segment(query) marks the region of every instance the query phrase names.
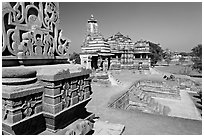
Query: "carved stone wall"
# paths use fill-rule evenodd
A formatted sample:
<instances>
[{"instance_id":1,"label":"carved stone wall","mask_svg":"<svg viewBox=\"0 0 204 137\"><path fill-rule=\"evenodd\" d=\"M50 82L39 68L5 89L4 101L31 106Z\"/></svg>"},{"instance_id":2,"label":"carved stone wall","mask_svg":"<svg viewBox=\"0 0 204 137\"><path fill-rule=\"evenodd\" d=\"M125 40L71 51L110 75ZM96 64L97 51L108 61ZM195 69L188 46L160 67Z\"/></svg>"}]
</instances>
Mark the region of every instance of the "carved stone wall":
<instances>
[{"instance_id":1,"label":"carved stone wall","mask_svg":"<svg viewBox=\"0 0 204 137\"><path fill-rule=\"evenodd\" d=\"M2 98L2 124L3 134L16 134L20 135L25 134L37 134L46 130L46 127L49 131L56 132L60 129L62 129L78 119L91 120L94 116L94 114L87 112L85 107L91 99L92 90L91 87L91 80L90 75L91 71L83 68L81 65L65 64L55 65L38 66L37 73L37 80L34 81L31 79L36 77L35 71L25 73L22 68L26 67L21 67L23 73L17 77L17 73L12 73L12 70L16 67L10 67L10 71L3 70L3 73L8 73L3 75ZM25 75L27 76L25 79ZM20 81L22 82L15 82Z\"/></svg>"},{"instance_id":2,"label":"carved stone wall","mask_svg":"<svg viewBox=\"0 0 204 137\"><path fill-rule=\"evenodd\" d=\"M3 131L2 129L3 134L34 134L40 132L41 132L46 129L45 128L44 120L42 112L43 110L43 93L44 89L43 86L39 85L39 83L36 83L31 86L31 84L26 85L12 86L7 86L3 85L2 90L3 90L2 99L2 123Z\"/></svg>"},{"instance_id":3,"label":"carved stone wall","mask_svg":"<svg viewBox=\"0 0 204 137\"><path fill-rule=\"evenodd\" d=\"M41 70L39 73L39 76L45 87L44 97L43 102L43 110L46 123L46 126L50 131L55 132L62 127L69 124L70 123L79 118L86 118L90 113L86 111L85 107L86 105L91 99L90 95L92 94L91 84L91 80L89 75L91 71L84 68L80 65L75 65L67 64L66 67L61 67L56 65L56 67L51 70L49 69L51 68Z\"/></svg>"},{"instance_id":4,"label":"carved stone wall","mask_svg":"<svg viewBox=\"0 0 204 137\"><path fill-rule=\"evenodd\" d=\"M25 64L25 60L32 59L54 59L58 56L66 58L69 57L67 53L70 41L62 37L62 31L59 27L59 4L54 2L2 2L2 29L3 41L2 48L3 62L3 66L6 66L15 64ZM12 59L19 62L14 64L14 62L5 64L4 60L10 61ZM44 64L46 63L38 62L38 64Z\"/></svg>"}]
</instances>

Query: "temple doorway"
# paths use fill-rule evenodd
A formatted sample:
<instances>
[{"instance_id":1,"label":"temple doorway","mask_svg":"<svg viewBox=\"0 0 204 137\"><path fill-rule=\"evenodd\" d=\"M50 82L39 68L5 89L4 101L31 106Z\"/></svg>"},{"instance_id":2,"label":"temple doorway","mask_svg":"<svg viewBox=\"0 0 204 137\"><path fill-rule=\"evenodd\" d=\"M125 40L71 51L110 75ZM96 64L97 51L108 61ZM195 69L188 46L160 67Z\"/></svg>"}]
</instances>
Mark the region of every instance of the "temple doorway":
<instances>
[{"instance_id":1,"label":"temple doorway","mask_svg":"<svg viewBox=\"0 0 204 137\"><path fill-rule=\"evenodd\" d=\"M98 67L98 56L92 56L91 65L92 70L93 69L97 69Z\"/></svg>"}]
</instances>

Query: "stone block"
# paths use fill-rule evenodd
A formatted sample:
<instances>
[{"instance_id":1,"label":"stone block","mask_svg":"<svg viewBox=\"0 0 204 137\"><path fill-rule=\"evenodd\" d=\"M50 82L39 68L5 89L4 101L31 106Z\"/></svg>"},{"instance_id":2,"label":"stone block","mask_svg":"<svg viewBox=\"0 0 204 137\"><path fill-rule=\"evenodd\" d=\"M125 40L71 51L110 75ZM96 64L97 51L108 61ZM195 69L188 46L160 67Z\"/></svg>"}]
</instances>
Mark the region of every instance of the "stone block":
<instances>
[{"instance_id":1,"label":"stone block","mask_svg":"<svg viewBox=\"0 0 204 137\"><path fill-rule=\"evenodd\" d=\"M6 100L5 100L4 104L8 105L7 106L7 108L14 108L18 106L22 105L22 101L21 98L16 98L18 99ZM3 100L4 100L4 99L3 98Z\"/></svg>"},{"instance_id":2,"label":"stone block","mask_svg":"<svg viewBox=\"0 0 204 137\"><path fill-rule=\"evenodd\" d=\"M71 98L73 98L77 96L78 96L78 92L77 94L78 91L73 91L71 94Z\"/></svg>"},{"instance_id":3,"label":"stone block","mask_svg":"<svg viewBox=\"0 0 204 137\"><path fill-rule=\"evenodd\" d=\"M48 104L55 105L60 103L61 101L61 96L60 95L54 96L52 96L44 95L44 102Z\"/></svg>"},{"instance_id":4,"label":"stone block","mask_svg":"<svg viewBox=\"0 0 204 137\"><path fill-rule=\"evenodd\" d=\"M46 103L43 103L43 111L47 112L48 113L55 114L59 113L62 109L62 102L60 102L60 103L55 105L51 105Z\"/></svg>"},{"instance_id":5,"label":"stone block","mask_svg":"<svg viewBox=\"0 0 204 137\"><path fill-rule=\"evenodd\" d=\"M93 123L89 122L91 121L80 119L77 120L68 126L68 128L65 134L66 135L85 135L90 131L93 129Z\"/></svg>"},{"instance_id":6,"label":"stone block","mask_svg":"<svg viewBox=\"0 0 204 137\"><path fill-rule=\"evenodd\" d=\"M85 93L86 92L90 91L90 86L85 86L84 89Z\"/></svg>"},{"instance_id":7,"label":"stone block","mask_svg":"<svg viewBox=\"0 0 204 137\"><path fill-rule=\"evenodd\" d=\"M86 91L88 92L84 92L84 98L86 99L90 97L90 91Z\"/></svg>"},{"instance_id":8,"label":"stone block","mask_svg":"<svg viewBox=\"0 0 204 137\"><path fill-rule=\"evenodd\" d=\"M70 89L73 90L77 89L78 85L76 84L72 84L71 86L70 84Z\"/></svg>"},{"instance_id":9,"label":"stone block","mask_svg":"<svg viewBox=\"0 0 204 137\"><path fill-rule=\"evenodd\" d=\"M22 113L21 111L16 112L18 113L13 114L9 113L4 117L3 121L7 123L15 123L21 120L22 120L22 116L23 118Z\"/></svg>"},{"instance_id":10,"label":"stone block","mask_svg":"<svg viewBox=\"0 0 204 137\"><path fill-rule=\"evenodd\" d=\"M37 105L34 110L35 114L42 112L43 108L43 105L41 104L39 105Z\"/></svg>"},{"instance_id":11,"label":"stone block","mask_svg":"<svg viewBox=\"0 0 204 137\"><path fill-rule=\"evenodd\" d=\"M44 94L46 95L55 96L61 94L61 92L60 88L45 88Z\"/></svg>"},{"instance_id":12,"label":"stone block","mask_svg":"<svg viewBox=\"0 0 204 137\"><path fill-rule=\"evenodd\" d=\"M91 99L92 98L86 100L82 100L84 101L78 103L78 104L73 106L73 107L64 108L61 112L56 114L46 113L43 114L45 118L46 124L47 129L48 129L53 132L56 132L57 130L70 124L77 119L81 117L79 116L82 115L86 114L86 109L84 108L86 105Z\"/></svg>"},{"instance_id":13,"label":"stone block","mask_svg":"<svg viewBox=\"0 0 204 137\"><path fill-rule=\"evenodd\" d=\"M71 105L74 105L78 103L79 101L79 97L77 96L73 97L71 99Z\"/></svg>"},{"instance_id":14,"label":"stone block","mask_svg":"<svg viewBox=\"0 0 204 137\"><path fill-rule=\"evenodd\" d=\"M47 88L53 88L51 89L56 88L60 88L62 85L61 81L42 81L42 84Z\"/></svg>"}]
</instances>

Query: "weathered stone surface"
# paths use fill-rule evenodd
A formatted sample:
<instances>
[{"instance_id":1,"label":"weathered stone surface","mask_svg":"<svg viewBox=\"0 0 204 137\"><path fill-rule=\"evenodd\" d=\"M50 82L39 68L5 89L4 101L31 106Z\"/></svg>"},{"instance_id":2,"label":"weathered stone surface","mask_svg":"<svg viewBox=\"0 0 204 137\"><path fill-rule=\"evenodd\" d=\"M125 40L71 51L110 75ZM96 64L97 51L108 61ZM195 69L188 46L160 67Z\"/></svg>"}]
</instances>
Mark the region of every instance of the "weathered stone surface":
<instances>
[{"instance_id":1,"label":"weathered stone surface","mask_svg":"<svg viewBox=\"0 0 204 137\"><path fill-rule=\"evenodd\" d=\"M14 68L10 67L12 68L2 68L2 78L31 78L36 77L37 72L36 71L31 69L27 69L24 67L18 67Z\"/></svg>"},{"instance_id":2,"label":"weathered stone surface","mask_svg":"<svg viewBox=\"0 0 204 137\"><path fill-rule=\"evenodd\" d=\"M39 113L37 114L36 114L31 117L14 124L8 124L3 121L2 122L2 130L3 134L21 135L37 134L45 130L46 129L45 124L45 120L42 114L43 113Z\"/></svg>"},{"instance_id":3,"label":"weathered stone surface","mask_svg":"<svg viewBox=\"0 0 204 137\"><path fill-rule=\"evenodd\" d=\"M44 94L47 95L54 96L62 94L61 93L61 89L59 88L49 88L45 87L45 89Z\"/></svg>"},{"instance_id":4,"label":"weathered stone surface","mask_svg":"<svg viewBox=\"0 0 204 137\"><path fill-rule=\"evenodd\" d=\"M60 113L58 112L62 111L62 102L59 103L54 105L48 104L44 102L43 105L43 111L48 113L55 114Z\"/></svg>"},{"instance_id":5,"label":"weathered stone surface","mask_svg":"<svg viewBox=\"0 0 204 137\"><path fill-rule=\"evenodd\" d=\"M66 135L85 135L90 131L93 129L93 123L89 122L91 121L80 119L77 120L71 124L69 126L65 134Z\"/></svg>"},{"instance_id":6,"label":"weathered stone surface","mask_svg":"<svg viewBox=\"0 0 204 137\"><path fill-rule=\"evenodd\" d=\"M86 110L84 108L86 105L91 99L91 98L84 100L81 102L79 102L79 103L67 108L64 108L61 112L54 114L48 113L44 113L45 121L46 119L46 124L47 128L53 132L55 132L62 127L63 127L69 124L74 121L82 115L86 113Z\"/></svg>"},{"instance_id":7,"label":"weathered stone surface","mask_svg":"<svg viewBox=\"0 0 204 137\"><path fill-rule=\"evenodd\" d=\"M44 90L43 86L38 83L34 83L36 84L27 85L17 86L2 86L2 96L3 98L12 99L19 98L25 96L26 96L37 93L41 92L45 91Z\"/></svg>"},{"instance_id":8,"label":"weathered stone surface","mask_svg":"<svg viewBox=\"0 0 204 137\"><path fill-rule=\"evenodd\" d=\"M26 65L34 65L54 63L58 63L52 59L56 59L55 55L59 56L58 60L62 60L66 57L67 59L67 53L70 41L71 40L65 39L62 35L62 31L59 27L59 4L54 2L38 2L34 3L16 2L17 3L4 2L2 10L2 18L3 22L2 26L3 42L2 52L3 58L3 66L17 65L21 64Z\"/></svg>"},{"instance_id":9,"label":"weathered stone surface","mask_svg":"<svg viewBox=\"0 0 204 137\"><path fill-rule=\"evenodd\" d=\"M53 105L59 104L61 101L61 95L53 96L48 95L44 95L44 103L45 103Z\"/></svg>"},{"instance_id":10,"label":"weathered stone surface","mask_svg":"<svg viewBox=\"0 0 204 137\"><path fill-rule=\"evenodd\" d=\"M93 127L94 131L94 134L92 135L121 135L123 132L125 128L125 126L121 124L116 124L102 121L98 120L94 123L94 129Z\"/></svg>"}]
</instances>

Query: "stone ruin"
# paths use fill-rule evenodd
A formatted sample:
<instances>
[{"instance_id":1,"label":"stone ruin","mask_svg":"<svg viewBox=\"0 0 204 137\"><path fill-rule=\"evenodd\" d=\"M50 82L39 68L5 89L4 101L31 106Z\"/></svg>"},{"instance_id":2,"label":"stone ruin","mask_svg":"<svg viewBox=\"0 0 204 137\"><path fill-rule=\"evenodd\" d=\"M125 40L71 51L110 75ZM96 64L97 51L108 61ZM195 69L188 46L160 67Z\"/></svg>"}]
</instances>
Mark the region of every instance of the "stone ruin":
<instances>
[{"instance_id":1,"label":"stone ruin","mask_svg":"<svg viewBox=\"0 0 204 137\"><path fill-rule=\"evenodd\" d=\"M138 82L135 82L134 84L129 87L127 91L124 92L110 102L108 106L114 108L118 109L122 109L130 111L138 111L138 110L142 112L154 114L160 115L164 115L168 116L169 112L171 111L169 107L161 104L157 101L150 95L141 90L138 89Z\"/></svg>"},{"instance_id":2,"label":"stone ruin","mask_svg":"<svg viewBox=\"0 0 204 137\"><path fill-rule=\"evenodd\" d=\"M181 99L180 96L180 92L179 85L178 81L156 81L146 80L142 80L138 82L138 89L143 91L144 92L145 92L153 97L166 98L177 99Z\"/></svg>"},{"instance_id":3,"label":"stone ruin","mask_svg":"<svg viewBox=\"0 0 204 137\"><path fill-rule=\"evenodd\" d=\"M62 31L59 27L59 4L52 2L2 2L2 25L3 35L2 58L2 130L3 135L11 134L15 135L42 134L56 134L66 128L66 134L87 134L93 127L92 121L94 114L87 112L85 106L91 99L92 90L91 87L90 70L86 69L79 65L68 64L68 48L70 41L62 37Z\"/></svg>"}]
</instances>

